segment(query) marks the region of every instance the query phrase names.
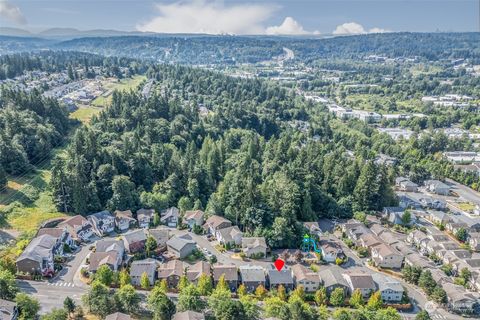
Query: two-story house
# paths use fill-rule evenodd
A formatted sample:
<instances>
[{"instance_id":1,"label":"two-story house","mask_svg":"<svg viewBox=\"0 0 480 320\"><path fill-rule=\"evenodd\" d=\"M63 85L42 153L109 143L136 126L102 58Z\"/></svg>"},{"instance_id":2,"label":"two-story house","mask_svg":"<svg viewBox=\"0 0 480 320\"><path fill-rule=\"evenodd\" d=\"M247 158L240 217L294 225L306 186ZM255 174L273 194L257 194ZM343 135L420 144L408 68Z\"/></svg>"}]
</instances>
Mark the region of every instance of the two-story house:
<instances>
[{"instance_id":1,"label":"two-story house","mask_svg":"<svg viewBox=\"0 0 480 320\"><path fill-rule=\"evenodd\" d=\"M57 243L57 239L47 234L45 234L34 238L27 246L22 253L16 260L17 271L27 274L38 274L46 276L52 276L54 273L54 249Z\"/></svg>"},{"instance_id":2,"label":"two-story house","mask_svg":"<svg viewBox=\"0 0 480 320\"><path fill-rule=\"evenodd\" d=\"M217 230L226 228L232 226L232 222L220 216L215 215L211 215L206 221L204 225L204 229L211 235L215 235Z\"/></svg>"},{"instance_id":3,"label":"two-story house","mask_svg":"<svg viewBox=\"0 0 480 320\"><path fill-rule=\"evenodd\" d=\"M139 228L148 229L153 220L155 214L155 210L153 209L146 209L142 208L142 209L137 210L136 215L137 213L137 220Z\"/></svg>"},{"instance_id":4,"label":"two-story house","mask_svg":"<svg viewBox=\"0 0 480 320\"><path fill-rule=\"evenodd\" d=\"M371 248L371 254L373 262L379 267L383 268L400 269L402 266L404 257L398 252L391 247L387 245L382 243Z\"/></svg>"},{"instance_id":5,"label":"two-story house","mask_svg":"<svg viewBox=\"0 0 480 320\"><path fill-rule=\"evenodd\" d=\"M81 242L85 242L90 241L90 238L94 235L93 228L92 224L84 217L80 215L76 215L65 220L58 225L58 227L66 227L68 232L74 240Z\"/></svg>"},{"instance_id":6,"label":"two-story house","mask_svg":"<svg viewBox=\"0 0 480 320\"><path fill-rule=\"evenodd\" d=\"M125 247L128 252L132 254L142 252L145 250L145 245L147 237L143 229L137 229L124 234L122 237L123 242Z\"/></svg>"},{"instance_id":7,"label":"two-story house","mask_svg":"<svg viewBox=\"0 0 480 320\"><path fill-rule=\"evenodd\" d=\"M219 280L223 276L225 281L229 287L230 291L235 292L239 284L239 278L237 266L232 264L226 265L217 263L212 266L212 275L215 288L217 285Z\"/></svg>"},{"instance_id":8,"label":"two-story house","mask_svg":"<svg viewBox=\"0 0 480 320\"><path fill-rule=\"evenodd\" d=\"M103 211L92 214L87 217L91 224L92 224L94 232L99 236L101 237L105 235L113 232L115 228L115 218L109 211L105 210Z\"/></svg>"},{"instance_id":9,"label":"two-story house","mask_svg":"<svg viewBox=\"0 0 480 320\"><path fill-rule=\"evenodd\" d=\"M262 267L254 265L243 265L239 267L240 278L241 282L246 288L247 292L254 292L257 287L261 285L266 288L266 280L265 271Z\"/></svg>"},{"instance_id":10,"label":"two-story house","mask_svg":"<svg viewBox=\"0 0 480 320\"><path fill-rule=\"evenodd\" d=\"M178 208L174 207L172 207L168 209L161 213L161 217L160 219L161 223L162 223L170 227L177 227L178 222L180 217L180 213Z\"/></svg>"},{"instance_id":11,"label":"two-story house","mask_svg":"<svg viewBox=\"0 0 480 320\"><path fill-rule=\"evenodd\" d=\"M172 260L164 264L161 264L158 269L158 276L159 280L166 280L169 288L176 288L179 282L180 277L184 275L185 268L183 262L176 260Z\"/></svg>"},{"instance_id":12,"label":"two-story house","mask_svg":"<svg viewBox=\"0 0 480 320\"><path fill-rule=\"evenodd\" d=\"M136 221L133 217L131 210L127 210L123 211L119 210L114 211L115 221L115 225L120 232L122 232L126 231L130 229L130 227L134 225Z\"/></svg>"},{"instance_id":13,"label":"two-story house","mask_svg":"<svg viewBox=\"0 0 480 320\"><path fill-rule=\"evenodd\" d=\"M204 223L204 212L201 210L195 210L191 211L186 211L185 213L183 222L189 226L187 227L191 230L196 226L202 226Z\"/></svg>"},{"instance_id":14,"label":"two-story house","mask_svg":"<svg viewBox=\"0 0 480 320\"><path fill-rule=\"evenodd\" d=\"M300 264L296 264L292 266L292 270L294 281L296 287L303 286L305 292L314 292L319 289L321 284L321 280L319 274L308 269Z\"/></svg>"}]
</instances>

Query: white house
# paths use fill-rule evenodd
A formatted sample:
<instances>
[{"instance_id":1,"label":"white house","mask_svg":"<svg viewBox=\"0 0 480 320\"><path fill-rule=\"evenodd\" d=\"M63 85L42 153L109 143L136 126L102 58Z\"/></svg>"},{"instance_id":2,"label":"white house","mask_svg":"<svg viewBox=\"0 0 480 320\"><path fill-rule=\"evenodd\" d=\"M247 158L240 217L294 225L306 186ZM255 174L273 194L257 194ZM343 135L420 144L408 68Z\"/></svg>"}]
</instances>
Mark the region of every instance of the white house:
<instances>
[{"instance_id":1,"label":"white house","mask_svg":"<svg viewBox=\"0 0 480 320\"><path fill-rule=\"evenodd\" d=\"M115 218L111 215L109 211L105 210L100 212L92 214L87 217L88 219L91 223L94 229L94 232L99 236L103 236L106 234L113 232L115 228Z\"/></svg>"},{"instance_id":2,"label":"white house","mask_svg":"<svg viewBox=\"0 0 480 320\"><path fill-rule=\"evenodd\" d=\"M382 243L371 248L371 255L374 262L378 267L385 268L400 269L402 265L404 257L394 249L387 245Z\"/></svg>"}]
</instances>

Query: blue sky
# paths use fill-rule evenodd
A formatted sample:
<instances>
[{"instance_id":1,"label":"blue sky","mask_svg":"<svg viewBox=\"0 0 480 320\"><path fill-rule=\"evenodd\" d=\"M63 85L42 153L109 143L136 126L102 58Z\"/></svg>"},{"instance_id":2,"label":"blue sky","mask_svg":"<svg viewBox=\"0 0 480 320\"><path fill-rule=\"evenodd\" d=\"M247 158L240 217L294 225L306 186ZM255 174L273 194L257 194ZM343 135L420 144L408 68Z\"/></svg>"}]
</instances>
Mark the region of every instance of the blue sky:
<instances>
[{"instance_id":1,"label":"blue sky","mask_svg":"<svg viewBox=\"0 0 480 320\"><path fill-rule=\"evenodd\" d=\"M243 1L235 0L187 0L173 1L161 0L155 1L145 0L0 0L0 27L17 27L35 31L53 27L69 27L83 30L92 29L108 29L164 32L256 34L328 34L332 33L339 34L397 31L479 31L479 23L480 9L478 0L378 0L374 1L354 0L274 0L270 1L252 0Z\"/></svg>"}]
</instances>

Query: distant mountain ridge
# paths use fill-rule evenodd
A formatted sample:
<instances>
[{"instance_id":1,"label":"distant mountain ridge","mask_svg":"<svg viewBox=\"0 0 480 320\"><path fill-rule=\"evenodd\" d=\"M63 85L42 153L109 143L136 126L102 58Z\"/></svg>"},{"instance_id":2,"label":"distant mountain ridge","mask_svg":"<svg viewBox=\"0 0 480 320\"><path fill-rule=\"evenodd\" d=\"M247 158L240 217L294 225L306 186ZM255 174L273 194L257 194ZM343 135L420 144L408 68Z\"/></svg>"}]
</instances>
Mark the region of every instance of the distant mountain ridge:
<instances>
[{"instance_id":1,"label":"distant mountain ridge","mask_svg":"<svg viewBox=\"0 0 480 320\"><path fill-rule=\"evenodd\" d=\"M0 27L0 35L7 36L17 36L21 37L23 36L32 37L53 38L64 39L64 40L83 37L107 37L114 36L137 35L145 35L152 34L154 33L149 33L134 31L124 31L105 29L80 30L73 28L52 28L48 29L38 32L30 32L30 31L18 28Z\"/></svg>"}]
</instances>

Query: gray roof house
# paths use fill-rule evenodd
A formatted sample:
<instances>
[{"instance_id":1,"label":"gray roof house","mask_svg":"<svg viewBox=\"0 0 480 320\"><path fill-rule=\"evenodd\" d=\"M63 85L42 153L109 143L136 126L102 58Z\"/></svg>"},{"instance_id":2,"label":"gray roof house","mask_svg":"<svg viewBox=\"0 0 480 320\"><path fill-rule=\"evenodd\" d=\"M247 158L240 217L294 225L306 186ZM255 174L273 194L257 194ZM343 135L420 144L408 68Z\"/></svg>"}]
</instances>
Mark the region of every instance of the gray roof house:
<instances>
[{"instance_id":1,"label":"gray roof house","mask_svg":"<svg viewBox=\"0 0 480 320\"><path fill-rule=\"evenodd\" d=\"M438 180L426 180L424 183L428 191L440 195L449 195L450 191L450 187L444 183Z\"/></svg>"},{"instance_id":2,"label":"gray roof house","mask_svg":"<svg viewBox=\"0 0 480 320\"><path fill-rule=\"evenodd\" d=\"M6 300L0 299L0 319L3 320L16 320L18 317L18 309L15 302L8 301Z\"/></svg>"},{"instance_id":3,"label":"gray roof house","mask_svg":"<svg viewBox=\"0 0 480 320\"><path fill-rule=\"evenodd\" d=\"M33 239L27 246L22 253L16 260L17 271L25 273L32 274L53 275L54 269L54 249L57 242L55 238L48 234L44 234Z\"/></svg>"},{"instance_id":4,"label":"gray roof house","mask_svg":"<svg viewBox=\"0 0 480 320\"><path fill-rule=\"evenodd\" d=\"M169 239L169 230L166 228L159 228L157 229L149 229L148 231L148 235L152 237L156 240L157 244L157 247L161 250L165 250L167 247L167 242Z\"/></svg>"},{"instance_id":5,"label":"gray roof house","mask_svg":"<svg viewBox=\"0 0 480 320\"><path fill-rule=\"evenodd\" d=\"M443 288L447 294L448 304L448 308L452 311L458 313L466 314L477 313L479 306L479 297L478 293L467 292L464 287L450 283L444 283Z\"/></svg>"},{"instance_id":6,"label":"gray roof house","mask_svg":"<svg viewBox=\"0 0 480 320\"><path fill-rule=\"evenodd\" d=\"M138 224L140 228L148 229L152 221L155 214L155 210L153 209L146 209L142 208L142 209L137 210L136 215L137 213L137 218Z\"/></svg>"},{"instance_id":7,"label":"gray roof house","mask_svg":"<svg viewBox=\"0 0 480 320\"><path fill-rule=\"evenodd\" d=\"M122 232L128 230L136 221L133 217L131 210L127 210L123 211L119 210L114 211L115 220L115 224L118 229Z\"/></svg>"},{"instance_id":8,"label":"gray roof house","mask_svg":"<svg viewBox=\"0 0 480 320\"><path fill-rule=\"evenodd\" d=\"M204 212L201 210L194 210L192 211L186 211L184 215L184 219L183 222L188 225L191 230L195 226L202 226L204 223Z\"/></svg>"},{"instance_id":9,"label":"gray roof house","mask_svg":"<svg viewBox=\"0 0 480 320\"><path fill-rule=\"evenodd\" d=\"M377 273L372 274L373 279L376 284L381 295L382 299L385 303L397 303L401 301L404 293L404 289L400 282L390 277L385 276Z\"/></svg>"},{"instance_id":10,"label":"gray roof house","mask_svg":"<svg viewBox=\"0 0 480 320\"><path fill-rule=\"evenodd\" d=\"M122 235L122 239L126 249L129 253L134 253L143 252L145 249L145 245L147 237L143 229L138 229L129 232Z\"/></svg>"},{"instance_id":11,"label":"gray roof house","mask_svg":"<svg viewBox=\"0 0 480 320\"><path fill-rule=\"evenodd\" d=\"M115 313L108 315L105 318L105 320L131 320L132 318L127 314L126 314L119 312L115 312Z\"/></svg>"},{"instance_id":12,"label":"gray roof house","mask_svg":"<svg viewBox=\"0 0 480 320\"><path fill-rule=\"evenodd\" d=\"M231 265L215 264L212 267L212 275L214 283L215 287L216 286L221 276L223 275L225 280L227 283L229 287L232 292L237 290L239 279L238 270L237 266L232 264Z\"/></svg>"},{"instance_id":13,"label":"gray roof house","mask_svg":"<svg viewBox=\"0 0 480 320\"><path fill-rule=\"evenodd\" d=\"M143 274L146 273L149 279L150 285L154 284L157 278L157 270L160 264L157 260L149 258L148 259L140 260L133 261L130 267L130 273L131 281L134 286L141 286L141 279Z\"/></svg>"},{"instance_id":14,"label":"gray roof house","mask_svg":"<svg viewBox=\"0 0 480 320\"><path fill-rule=\"evenodd\" d=\"M416 192L418 188L418 185L407 178L403 177L399 177L395 179L395 184L398 189L403 191L410 192Z\"/></svg>"},{"instance_id":15,"label":"gray roof house","mask_svg":"<svg viewBox=\"0 0 480 320\"><path fill-rule=\"evenodd\" d=\"M94 273L103 265L107 265L112 271L117 271L119 268L123 260L122 256L120 255L118 251L110 251L106 252L92 252L89 257L89 272Z\"/></svg>"},{"instance_id":16,"label":"gray roof house","mask_svg":"<svg viewBox=\"0 0 480 320\"><path fill-rule=\"evenodd\" d=\"M93 227L94 232L99 236L101 237L105 235L106 234L113 232L115 228L115 218L109 211L105 210L100 212L98 212L90 215L86 218L89 220Z\"/></svg>"},{"instance_id":17,"label":"gray roof house","mask_svg":"<svg viewBox=\"0 0 480 320\"><path fill-rule=\"evenodd\" d=\"M244 265L239 267L240 276L241 282L245 287L248 292L253 292L259 285L266 286L266 279L264 267L249 265Z\"/></svg>"},{"instance_id":18,"label":"gray roof house","mask_svg":"<svg viewBox=\"0 0 480 320\"><path fill-rule=\"evenodd\" d=\"M273 268L267 270L268 280L268 285L270 289L278 288L281 285L285 288L287 292L293 290L294 286L294 282L293 277L292 270L286 267L279 271L275 268L272 266Z\"/></svg>"},{"instance_id":19,"label":"gray roof house","mask_svg":"<svg viewBox=\"0 0 480 320\"><path fill-rule=\"evenodd\" d=\"M231 245L241 245L242 241L243 234L237 226L233 226L221 229L220 229L216 231L215 236L219 243L226 245L228 244Z\"/></svg>"},{"instance_id":20,"label":"gray roof house","mask_svg":"<svg viewBox=\"0 0 480 320\"><path fill-rule=\"evenodd\" d=\"M66 227L72 238L81 241L88 241L93 235L93 227L91 223L84 217L80 215L76 215L65 220L58 225L60 227Z\"/></svg>"},{"instance_id":21,"label":"gray roof house","mask_svg":"<svg viewBox=\"0 0 480 320\"><path fill-rule=\"evenodd\" d=\"M175 227L177 226L180 215L179 209L175 207L172 207L168 209L161 213L161 216L160 221L170 227Z\"/></svg>"},{"instance_id":22,"label":"gray roof house","mask_svg":"<svg viewBox=\"0 0 480 320\"><path fill-rule=\"evenodd\" d=\"M175 313L172 319L173 320L203 320L206 318L205 317L202 313L191 311L186 311L182 312L179 312Z\"/></svg>"},{"instance_id":23,"label":"gray roof house","mask_svg":"<svg viewBox=\"0 0 480 320\"><path fill-rule=\"evenodd\" d=\"M355 271L345 272L343 276L349 287L349 291L351 295L355 290L359 290L362 294L363 298L367 298L376 290L376 286L371 275L363 272Z\"/></svg>"},{"instance_id":24,"label":"gray roof house","mask_svg":"<svg viewBox=\"0 0 480 320\"><path fill-rule=\"evenodd\" d=\"M196 248L196 242L187 234L181 236L174 236L167 241L167 247L168 251L175 255L178 258L182 259L186 257L192 253Z\"/></svg>"},{"instance_id":25,"label":"gray roof house","mask_svg":"<svg viewBox=\"0 0 480 320\"><path fill-rule=\"evenodd\" d=\"M216 231L220 229L226 228L232 226L232 222L228 220L223 217L216 215L211 215L206 221L204 225L204 227L207 231L210 234L215 235Z\"/></svg>"},{"instance_id":26,"label":"gray roof house","mask_svg":"<svg viewBox=\"0 0 480 320\"><path fill-rule=\"evenodd\" d=\"M342 288L346 296L349 289L349 286L343 276L344 270L337 266L332 266L331 268L327 269L320 270L319 274L328 295L336 288Z\"/></svg>"},{"instance_id":27,"label":"gray roof house","mask_svg":"<svg viewBox=\"0 0 480 320\"><path fill-rule=\"evenodd\" d=\"M242 244L242 250L245 254L248 257L257 256L266 257L267 251L267 246L266 241L264 237L244 237L243 236L241 246Z\"/></svg>"},{"instance_id":28,"label":"gray roof house","mask_svg":"<svg viewBox=\"0 0 480 320\"><path fill-rule=\"evenodd\" d=\"M191 266L187 267L186 275L189 281L192 283L196 284L199 278L203 275L211 276L211 266L208 262L202 261L200 261Z\"/></svg>"},{"instance_id":29,"label":"gray roof house","mask_svg":"<svg viewBox=\"0 0 480 320\"><path fill-rule=\"evenodd\" d=\"M166 279L169 288L176 288L181 276L184 275L184 265L182 261L176 260L172 260L164 264L161 264L158 270L158 278L161 280Z\"/></svg>"}]
</instances>

